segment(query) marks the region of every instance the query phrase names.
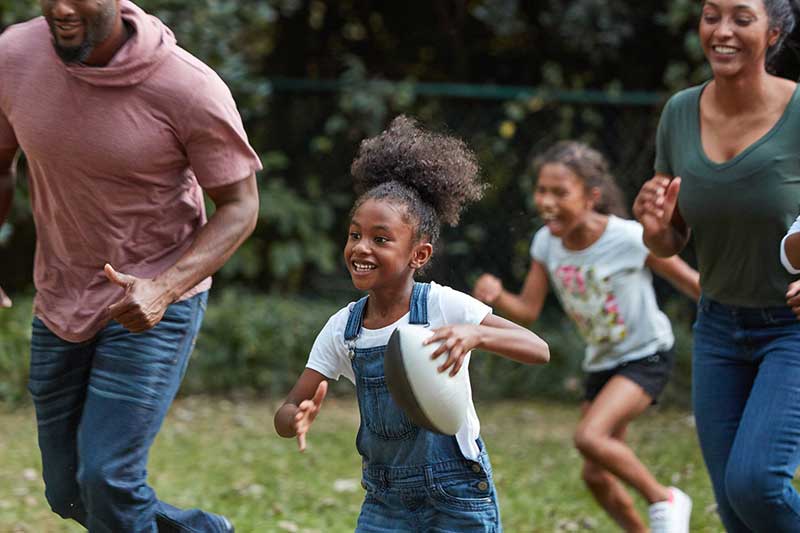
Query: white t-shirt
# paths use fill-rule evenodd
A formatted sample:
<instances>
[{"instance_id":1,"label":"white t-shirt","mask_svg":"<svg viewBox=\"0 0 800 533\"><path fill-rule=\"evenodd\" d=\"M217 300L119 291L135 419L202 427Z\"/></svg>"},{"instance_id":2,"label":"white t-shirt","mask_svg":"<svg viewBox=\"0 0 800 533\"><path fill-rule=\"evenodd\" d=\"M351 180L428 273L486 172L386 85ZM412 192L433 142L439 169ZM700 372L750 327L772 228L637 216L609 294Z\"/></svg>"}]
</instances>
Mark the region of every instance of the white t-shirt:
<instances>
[{"instance_id":1,"label":"white t-shirt","mask_svg":"<svg viewBox=\"0 0 800 533\"><path fill-rule=\"evenodd\" d=\"M669 319L658 308L652 284L651 272L644 265L649 252L642 241L643 229L638 222L610 216L605 230L597 241L585 249L576 251L565 249L560 238L552 236L546 225L535 234L531 247L531 257L546 267L552 285L566 312L576 324L587 345L583 365L584 370L592 372L610 369L624 362L635 360L673 347L674 339Z\"/></svg>"},{"instance_id":2,"label":"white t-shirt","mask_svg":"<svg viewBox=\"0 0 800 533\"><path fill-rule=\"evenodd\" d=\"M342 375L355 384L355 378L344 340L344 332L348 321L350 310L356 302L351 302L332 316L318 335L314 343L306 367L323 374L328 379L338 380ZM491 312L491 308L468 295L450 288L431 282L428 297L428 319L431 330L450 324L479 324ZM476 441L480 432L480 424L474 406L470 387L468 395L467 420L456 435L460 450L466 458L476 460L480 453ZM362 349L386 345L391 334L398 326L409 323L411 313L407 313L392 325L375 330L363 328L356 341L356 348ZM468 370L471 353L464 360L465 369Z\"/></svg>"}]
</instances>

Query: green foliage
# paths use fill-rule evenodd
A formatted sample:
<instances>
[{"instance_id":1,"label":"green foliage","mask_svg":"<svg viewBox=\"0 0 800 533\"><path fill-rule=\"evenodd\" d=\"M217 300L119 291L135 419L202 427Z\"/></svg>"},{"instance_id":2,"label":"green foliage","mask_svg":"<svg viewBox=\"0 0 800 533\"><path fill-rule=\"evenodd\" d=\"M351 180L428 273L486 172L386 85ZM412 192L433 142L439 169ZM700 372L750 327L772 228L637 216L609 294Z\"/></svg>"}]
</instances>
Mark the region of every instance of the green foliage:
<instances>
[{"instance_id":1,"label":"green foliage","mask_svg":"<svg viewBox=\"0 0 800 533\"><path fill-rule=\"evenodd\" d=\"M16 405L28 397L26 387L27 387L31 330L31 300L27 298L15 299L14 307L7 309L0 309L0 404Z\"/></svg>"},{"instance_id":2,"label":"green foliage","mask_svg":"<svg viewBox=\"0 0 800 533\"><path fill-rule=\"evenodd\" d=\"M359 295L353 291L334 302L329 299L261 294L240 289L212 290L206 316L181 390L182 394L210 393L227 394L257 394L275 398L283 397L293 385L305 366L314 339L332 314ZM488 399L547 397L562 400L578 400L582 392L582 371L580 365L583 358L584 346L573 324L557 309L549 308L532 329L550 345L551 361L545 366L526 366L485 352L474 352L470 368L471 380L476 397ZM19 297L11 310L0 310L0 404L17 405L27 399L27 381L30 339L31 300ZM673 319L677 343L678 363L664 401L671 405L689 406L691 329L685 320ZM667 307L673 317L680 316L683 301L676 300ZM350 392L353 388L343 380L334 386L334 392Z\"/></svg>"},{"instance_id":3,"label":"green foliage","mask_svg":"<svg viewBox=\"0 0 800 533\"><path fill-rule=\"evenodd\" d=\"M237 392L255 391L261 394L278 397L286 394L302 371L315 338L329 317L344 304L306 299L292 299L248 293L235 290L227 290L212 297L182 389L182 393Z\"/></svg>"}]
</instances>

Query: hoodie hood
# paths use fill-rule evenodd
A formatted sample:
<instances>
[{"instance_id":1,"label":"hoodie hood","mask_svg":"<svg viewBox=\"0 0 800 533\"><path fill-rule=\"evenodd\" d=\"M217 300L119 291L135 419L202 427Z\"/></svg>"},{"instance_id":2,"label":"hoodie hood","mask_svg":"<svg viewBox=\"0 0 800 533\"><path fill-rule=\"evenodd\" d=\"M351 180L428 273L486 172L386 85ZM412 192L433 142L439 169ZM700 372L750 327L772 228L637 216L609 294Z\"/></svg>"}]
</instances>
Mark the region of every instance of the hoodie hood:
<instances>
[{"instance_id":1,"label":"hoodie hood","mask_svg":"<svg viewBox=\"0 0 800 533\"><path fill-rule=\"evenodd\" d=\"M123 0L120 4L121 14L124 21L132 30L131 36L117 52L107 65L100 67L81 65L64 65L72 76L92 85L100 87L124 87L136 85L147 79L160 66L163 61L177 46L174 34L157 18L148 14L128 0Z\"/></svg>"}]
</instances>

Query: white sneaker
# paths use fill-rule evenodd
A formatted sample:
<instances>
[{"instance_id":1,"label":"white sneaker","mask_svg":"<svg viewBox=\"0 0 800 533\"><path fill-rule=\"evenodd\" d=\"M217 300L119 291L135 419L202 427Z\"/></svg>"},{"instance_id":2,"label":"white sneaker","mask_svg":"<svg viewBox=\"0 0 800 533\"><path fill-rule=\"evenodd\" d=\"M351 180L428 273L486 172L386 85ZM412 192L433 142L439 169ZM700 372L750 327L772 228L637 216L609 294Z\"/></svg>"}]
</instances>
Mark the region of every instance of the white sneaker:
<instances>
[{"instance_id":1,"label":"white sneaker","mask_svg":"<svg viewBox=\"0 0 800 533\"><path fill-rule=\"evenodd\" d=\"M670 499L652 504L649 508L649 514L651 533L689 533L689 527L692 504L691 498L686 494L680 490L674 487L669 487L670 495Z\"/></svg>"}]
</instances>

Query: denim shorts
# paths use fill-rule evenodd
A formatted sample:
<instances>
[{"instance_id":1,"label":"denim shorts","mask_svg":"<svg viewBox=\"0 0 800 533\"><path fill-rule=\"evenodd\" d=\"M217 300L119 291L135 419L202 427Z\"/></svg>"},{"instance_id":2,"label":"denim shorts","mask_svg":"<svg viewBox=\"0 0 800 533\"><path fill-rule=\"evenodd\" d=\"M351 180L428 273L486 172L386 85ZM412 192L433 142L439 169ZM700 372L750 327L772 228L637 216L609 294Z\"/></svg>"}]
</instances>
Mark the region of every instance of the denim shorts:
<instances>
[{"instance_id":1,"label":"denim shorts","mask_svg":"<svg viewBox=\"0 0 800 533\"><path fill-rule=\"evenodd\" d=\"M640 386L648 395L651 399L653 404L657 403L658 398L669 380L674 362L674 350L670 348L635 360L624 362L612 369L587 373L584 383L584 400L593 401L611 378L617 375L623 376Z\"/></svg>"}]
</instances>

